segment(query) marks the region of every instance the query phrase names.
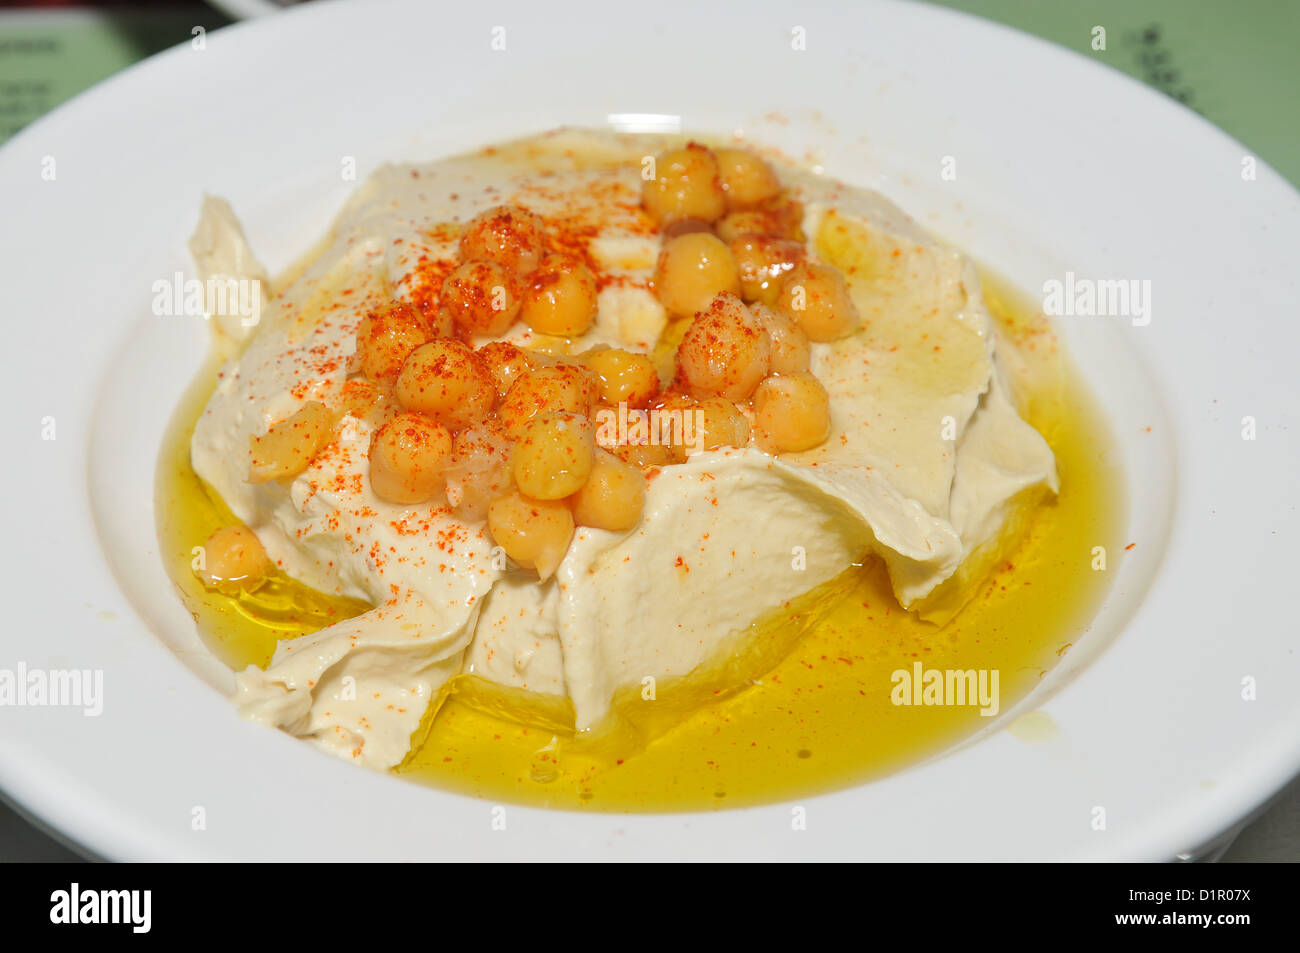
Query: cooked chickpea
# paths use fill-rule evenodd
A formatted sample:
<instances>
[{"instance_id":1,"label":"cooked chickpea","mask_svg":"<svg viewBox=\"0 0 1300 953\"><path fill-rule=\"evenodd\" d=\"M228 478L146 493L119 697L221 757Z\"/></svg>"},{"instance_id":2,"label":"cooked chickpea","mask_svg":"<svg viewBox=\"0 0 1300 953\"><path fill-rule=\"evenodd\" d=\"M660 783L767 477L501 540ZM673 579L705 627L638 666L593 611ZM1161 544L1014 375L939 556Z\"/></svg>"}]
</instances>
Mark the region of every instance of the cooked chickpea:
<instances>
[{"instance_id":1,"label":"cooked chickpea","mask_svg":"<svg viewBox=\"0 0 1300 953\"><path fill-rule=\"evenodd\" d=\"M684 148L667 151L655 159L655 177L642 182L642 205L655 220L662 223L680 219L697 219L707 222L715 222L726 210L726 200L717 158L710 149L692 142Z\"/></svg>"},{"instance_id":2,"label":"cooked chickpea","mask_svg":"<svg viewBox=\"0 0 1300 953\"><path fill-rule=\"evenodd\" d=\"M483 359L468 346L456 340L443 338L424 344L409 355L401 368L394 391L396 397L406 409L425 413L454 431L484 419L491 411L496 399L496 382Z\"/></svg>"},{"instance_id":3,"label":"cooked chickpea","mask_svg":"<svg viewBox=\"0 0 1300 953\"><path fill-rule=\"evenodd\" d=\"M667 240L658 258L653 280L656 294L669 312L680 317L690 317L707 308L716 295L723 292L740 293L740 281L733 255L725 243L710 233L691 233Z\"/></svg>"},{"instance_id":4,"label":"cooked chickpea","mask_svg":"<svg viewBox=\"0 0 1300 953\"><path fill-rule=\"evenodd\" d=\"M722 397L713 397L701 401L697 407L702 419L702 435L701 446L703 450L714 450L724 447L733 447L742 448L748 445L750 438L750 425L748 420L730 400Z\"/></svg>"},{"instance_id":5,"label":"cooked chickpea","mask_svg":"<svg viewBox=\"0 0 1300 953\"><path fill-rule=\"evenodd\" d=\"M597 450L590 476L571 501L575 522L579 525L619 532L632 529L640 523L646 498L646 483L641 469L602 450Z\"/></svg>"},{"instance_id":6,"label":"cooked chickpea","mask_svg":"<svg viewBox=\"0 0 1300 953\"><path fill-rule=\"evenodd\" d=\"M597 348L579 355L582 364L593 373L599 388L599 399L602 403L615 406L623 402L630 407L644 407L659 389L659 378L653 362L649 356L615 348Z\"/></svg>"},{"instance_id":7,"label":"cooked chickpea","mask_svg":"<svg viewBox=\"0 0 1300 953\"><path fill-rule=\"evenodd\" d=\"M429 330L429 340L440 337L453 337L457 331L454 319L449 309L439 302L427 300L421 303L420 310Z\"/></svg>"},{"instance_id":8,"label":"cooked chickpea","mask_svg":"<svg viewBox=\"0 0 1300 953\"><path fill-rule=\"evenodd\" d=\"M730 241L729 247L738 270L742 298L748 302L758 301L769 306L775 302L779 294L784 276L805 258L805 251L802 244L786 239L756 235L744 235Z\"/></svg>"},{"instance_id":9,"label":"cooked chickpea","mask_svg":"<svg viewBox=\"0 0 1300 953\"><path fill-rule=\"evenodd\" d=\"M487 524L493 539L515 563L526 569L535 569L542 581L550 577L564 557L574 532L573 514L565 502L528 499L516 491L493 501L488 509Z\"/></svg>"},{"instance_id":10,"label":"cooked chickpea","mask_svg":"<svg viewBox=\"0 0 1300 953\"><path fill-rule=\"evenodd\" d=\"M489 260L464 263L448 275L443 284L441 302L458 328L471 333L490 336L500 336L509 328L518 314L521 302L515 275L503 266Z\"/></svg>"},{"instance_id":11,"label":"cooked chickpea","mask_svg":"<svg viewBox=\"0 0 1300 953\"><path fill-rule=\"evenodd\" d=\"M540 500L559 500L576 493L587 479L592 469L595 448L594 427L584 415L562 412L535 417L526 424L512 451L512 473L518 489L529 497Z\"/></svg>"},{"instance_id":12,"label":"cooked chickpea","mask_svg":"<svg viewBox=\"0 0 1300 953\"><path fill-rule=\"evenodd\" d=\"M830 411L828 394L820 382L812 374L800 373L768 377L755 390L753 401L757 442L766 450L776 453L807 450L825 441L830 431Z\"/></svg>"},{"instance_id":13,"label":"cooked chickpea","mask_svg":"<svg viewBox=\"0 0 1300 953\"><path fill-rule=\"evenodd\" d=\"M609 447L609 452L628 464L644 470L653 467L662 467L682 462L684 455L672 447L659 444L619 444Z\"/></svg>"},{"instance_id":14,"label":"cooked chickpea","mask_svg":"<svg viewBox=\"0 0 1300 953\"><path fill-rule=\"evenodd\" d=\"M786 274L775 304L776 309L795 321L811 341L824 342L843 337L855 331L859 324L859 316L844 278L838 270L828 265L811 262L802 262Z\"/></svg>"},{"instance_id":15,"label":"cooked chickpea","mask_svg":"<svg viewBox=\"0 0 1300 953\"><path fill-rule=\"evenodd\" d=\"M761 235L781 237L775 217L769 213L759 210L748 210L730 213L716 223L713 229L719 238L729 243L746 236Z\"/></svg>"},{"instance_id":16,"label":"cooked chickpea","mask_svg":"<svg viewBox=\"0 0 1300 953\"><path fill-rule=\"evenodd\" d=\"M429 340L428 329L422 315L409 305L396 304L369 313L358 326L356 347L361 372L372 380L389 384L395 379L403 361L412 350Z\"/></svg>"},{"instance_id":17,"label":"cooked chickpea","mask_svg":"<svg viewBox=\"0 0 1300 953\"><path fill-rule=\"evenodd\" d=\"M499 408L499 416L508 434L514 439L519 438L529 420L543 413L563 412L588 414L596 402L598 390L594 377L586 369L570 364L558 364L523 374L511 385Z\"/></svg>"},{"instance_id":18,"label":"cooked chickpea","mask_svg":"<svg viewBox=\"0 0 1300 953\"><path fill-rule=\"evenodd\" d=\"M672 389L654 401L651 410L658 420L657 428L652 430L652 437L664 451L660 465L680 463L686 461L688 445L687 440L689 427L690 446L694 446L699 418L696 414L699 403L693 396Z\"/></svg>"},{"instance_id":19,"label":"cooked chickpea","mask_svg":"<svg viewBox=\"0 0 1300 953\"><path fill-rule=\"evenodd\" d=\"M479 214L467 224L460 241L460 253L464 262L487 261L500 265L516 274L524 274L536 268L542 254L544 226L540 218L529 210L518 206L497 206Z\"/></svg>"},{"instance_id":20,"label":"cooked chickpea","mask_svg":"<svg viewBox=\"0 0 1300 953\"><path fill-rule=\"evenodd\" d=\"M494 500L512 491L514 487L511 469L511 442L498 421L490 420L457 433L454 441L452 459L445 471L448 498L457 514L464 519L474 521L486 519L489 505Z\"/></svg>"},{"instance_id":21,"label":"cooked chickpea","mask_svg":"<svg viewBox=\"0 0 1300 953\"><path fill-rule=\"evenodd\" d=\"M389 392L372 381L364 378L354 378L345 382L341 393L340 402L343 413L368 423L372 428L376 428L400 410Z\"/></svg>"},{"instance_id":22,"label":"cooked chickpea","mask_svg":"<svg viewBox=\"0 0 1300 953\"><path fill-rule=\"evenodd\" d=\"M265 434L251 436L250 441L250 471L248 482L256 484L293 476L305 470L313 458L332 438L334 419L330 411L321 402L309 401L290 417L271 426Z\"/></svg>"},{"instance_id":23,"label":"cooked chickpea","mask_svg":"<svg viewBox=\"0 0 1300 953\"><path fill-rule=\"evenodd\" d=\"M653 403L653 409L681 410L692 409L700 402L688 394L676 389L669 389L660 395Z\"/></svg>"},{"instance_id":24,"label":"cooked chickpea","mask_svg":"<svg viewBox=\"0 0 1300 953\"><path fill-rule=\"evenodd\" d=\"M727 148L716 150L717 161L728 208L734 210L750 208L776 196L781 191L781 185L776 173L770 164L750 151L742 149Z\"/></svg>"},{"instance_id":25,"label":"cooked chickpea","mask_svg":"<svg viewBox=\"0 0 1300 953\"><path fill-rule=\"evenodd\" d=\"M811 348L807 337L798 325L788 316L762 304L757 303L750 306L750 310L767 333L771 342L771 354L769 364L769 374L794 374L808 371L811 363Z\"/></svg>"},{"instance_id":26,"label":"cooked chickpea","mask_svg":"<svg viewBox=\"0 0 1300 953\"><path fill-rule=\"evenodd\" d=\"M554 254L545 257L526 279L520 316L537 333L567 337L575 337L584 333L595 318L597 311L597 286L594 277L584 263L570 256Z\"/></svg>"},{"instance_id":27,"label":"cooked chickpea","mask_svg":"<svg viewBox=\"0 0 1300 953\"><path fill-rule=\"evenodd\" d=\"M505 341L493 341L480 348L477 352L488 368L494 379L498 396L503 397L516 379L540 365L531 353Z\"/></svg>"},{"instance_id":28,"label":"cooked chickpea","mask_svg":"<svg viewBox=\"0 0 1300 953\"><path fill-rule=\"evenodd\" d=\"M204 542L202 567L194 571L207 588L218 590L230 595L236 594L240 589L251 592L256 589L272 570L272 564L263 546L251 530L242 526L228 526L217 530Z\"/></svg>"},{"instance_id":29,"label":"cooked chickpea","mask_svg":"<svg viewBox=\"0 0 1300 953\"><path fill-rule=\"evenodd\" d=\"M722 239L729 242L742 235L754 234L802 241L803 205L793 200L779 200L761 208L731 212L715 223L715 232Z\"/></svg>"},{"instance_id":30,"label":"cooked chickpea","mask_svg":"<svg viewBox=\"0 0 1300 953\"><path fill-rule=\"evenodd\" d=\"M737 296L730 294L716 296L707 310L697 315L685 332L677 353L678 372L692 395L699 397L719 395L734 401L746 400L768 372L771 344L766 332Z\"/></svg>"},{"instance_id":31,"label":"cooked chickpea","mask_svg":"<svg viewBox=\"0 0 1300 953\"><path fill-rule=\"evenodd\" d=\"M453 441L451 432L444 426L418 413L407 412L395 416L372 434L369 451L370 483L375 496L390 503L411 504L428 501L444 488L445 480L444 471L452 461Z\"/></svg>"}]
</instances>

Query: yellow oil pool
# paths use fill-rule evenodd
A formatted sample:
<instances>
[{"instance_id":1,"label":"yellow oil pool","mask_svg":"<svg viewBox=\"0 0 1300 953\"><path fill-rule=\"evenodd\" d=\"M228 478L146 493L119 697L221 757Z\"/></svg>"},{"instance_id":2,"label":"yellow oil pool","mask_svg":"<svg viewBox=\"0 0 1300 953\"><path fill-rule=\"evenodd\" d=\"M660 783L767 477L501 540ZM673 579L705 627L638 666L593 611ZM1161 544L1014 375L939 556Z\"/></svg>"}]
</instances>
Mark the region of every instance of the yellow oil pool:
<instances>
[{"instance_id":1,"label":"yellow oil pool","mask_svg":"<svg viewBox=\"0 0 1300 953\"><path fill-rule=\"evenodd\" d=\"M472 676L454 679L426 720L412 753L394 772L412 780L497 801L580 810L669 811L725 808L808 796L870 780L936 754L989 723L977 706L894 705L895 672L915 670L997 670L1002 711L1024 696L1082 635L1105 594L1118 560L1111 554L1109 571L1096 571L1095 546L1117 555L1125 546L1121 476L1107 460L1111 437L1086 387L1058 352L1052 331L1036 310L987 277L984 289L1004 335L1021 412L1048 440L1057 457L1061 494L1031 509L1016 545L999 555L955 617L938 626L899 609L879 560L870 560L764 619L750 644L759 647L713 678L664 689L651 705L634 693L619 701L624 727L596 744L574 738L565 725L572 711L490 687ZM215 382L216 363L204 369L180 406L165 441L158 474L157 519L166 566L212 652L234 668L268 663L277 640L308 632L366 609L361 603L329 597L282 577L237 600L204 590L191 573L193 548L234 518L197 477L189 464L189 434ZM740 671L744 687L724 694L712 686Z\"/></svg>"}]
</instances>

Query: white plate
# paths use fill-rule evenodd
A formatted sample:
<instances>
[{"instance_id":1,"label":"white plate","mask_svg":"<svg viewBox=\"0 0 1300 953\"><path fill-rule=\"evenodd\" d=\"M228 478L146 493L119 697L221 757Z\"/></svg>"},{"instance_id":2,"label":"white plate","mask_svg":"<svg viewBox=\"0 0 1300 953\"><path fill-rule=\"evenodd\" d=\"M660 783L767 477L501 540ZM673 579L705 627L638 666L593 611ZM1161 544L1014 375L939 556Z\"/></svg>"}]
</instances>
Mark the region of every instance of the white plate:
<instances>
[{"instance_id":1,"label":"white plate","mask_svg":"<svg viewBox=\"0 0 1300 953\"><path fill-rule=\"evenodd\" d=\"M674 0L619 13L609 4L564 14L539 5L322 3L210 34L202 51L185 45L126 72L37 123L0 151L1 247L12 359L3 377L7 612L0 667L102 669L105 709L97 719L66 708L0 708L0 786L30 811L98 854L114 858L1165 858L1205 843L1277 790L1300 766L1300 669L1290 597L1296 585L1296 469L1300 448L1294 371L1300 210L1297 194L1261 162L1255 180L1242 179L1245 150L1194 115L1108 69L1003 28L922 5L886 4L814 9L766 0L725 9ZM1029 744L1004 730L878 783L805 800L807 831L791 831L791 804L691 816L582 815L508 807L506 831L494 831L492 805L357 770L277 733L242 722L217 690L228 678L205 653L157 558L152 510L154 469L162 426L204 353L205 329L195 320L152 316L152 282L190 268L185 248L203 190L230 198L271 270L286 264L322 231L351 187L340 171L354 158L362 175L387 159L427 158L565 123L595 125L624 112L680 114L687 129L745 133L820 162L834 175L878 189L1027 290L1066 274L1151 281L1154 318L1146 328L1113 319L1063 319L1067 343L1109 412L1129 476L1134 548L1116 567L1113 595L1088 636L1031 699L1059 728L1054 740ZM1257 440L1241 439L1244 416L1257 420ZM956 158L956 180L940 177L945 156ZM1257 699L1243 700L1243 679L1256 679ZM41 440L44 419L54 418L56 440Z\"/></svg>"},{"instance_id":2,"label":"white plate","mask_svg":"<svg viewBox=\"0 0 1300 953\"><path fill-rule=\"evenodd\" d=\"M290 5L293 0L287 0L283 3L272 0L208 0L211 4L232 19L236 20L254 18L280 12Z\"/></svg>"}]
</instances>

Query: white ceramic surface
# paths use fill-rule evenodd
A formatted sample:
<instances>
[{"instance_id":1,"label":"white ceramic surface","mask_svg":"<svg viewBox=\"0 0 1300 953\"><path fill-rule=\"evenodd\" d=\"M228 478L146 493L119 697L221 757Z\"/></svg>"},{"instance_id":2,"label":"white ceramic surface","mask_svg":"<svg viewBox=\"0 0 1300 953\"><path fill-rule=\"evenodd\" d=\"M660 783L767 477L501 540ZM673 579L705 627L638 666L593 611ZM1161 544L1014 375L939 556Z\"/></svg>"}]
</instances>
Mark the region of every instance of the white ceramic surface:
<instances>
[{"instance_id":1,"label":"white ceramic surface","mask_svg":"<svg viewBox=\"0 0 1300 953\"><path fill-rule=\"evenodd\" d=\"M924 5L748 3L714 7L673 0L643 8L398 3L320 3L220 31L143 63L50 114L0 150L0 253L12 356L4 388L6 613L0 667L101 669L105 708L98 718L65 708L0 707L0 786L26 809L94 852L112 858L909 858L1167 858L1212 840L1300 770L1300 662L1288 596L1295 584L1297 516L1296 255L1300 248L1300 197L1265 165L1243 179L1246 150L1189 112L1102 66L1001 27ZM881 189L932 228L1031 292L1063 274L1151 281L1153 320L1062 318L1065 341L1109 413L1130 484L1132 551L1112 562L1113 592L1090 633L1018 711L1043 710L1058 729L1051 740L1029 744L1003 729L878 783L803 800L808 830L791 830L791 804L696 815L583 815L507 806L505 831L493 827L493 805L367 773L237 718L220 691L230 677L203 649L158 560L152 509L154 470L162 428L205 351L202 321L153 315L151 285L191 266L184 248L204 190L230 198L271 271L287 264L321 233L354 183L343 180L350 159L363 175L385 160L427 158L563 124L598 125L627 112L680 115L686 130L742 131L854 183ZM1256 418L1257 440L1241 439L1245 416ZM1257 698L1243 701L1243 679L1257 680Z\"/></svg>"},{"instance_id":2,"label":"white ceramic surface","mask_svg":"<svg viewBox=\"0 0 1300 953\"><path fill-rule=\"evenodd\" d=\"M207 0L212 5L232 19L238 20L254 18L282 12L286 5L272 0Z\"/></svg>"}]
</instances>

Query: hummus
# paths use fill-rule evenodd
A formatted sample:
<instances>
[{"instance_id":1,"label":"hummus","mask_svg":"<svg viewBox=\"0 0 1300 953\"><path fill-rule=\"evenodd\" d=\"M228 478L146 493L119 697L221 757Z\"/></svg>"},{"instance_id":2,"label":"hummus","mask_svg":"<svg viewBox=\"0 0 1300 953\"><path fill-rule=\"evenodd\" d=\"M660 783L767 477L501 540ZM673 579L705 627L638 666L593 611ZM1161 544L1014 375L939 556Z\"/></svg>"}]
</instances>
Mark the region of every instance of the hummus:
<instances>
[{"instance_id":1,"label":"hummus","mask_svg":"<svg viewBox=\"0 0 1300 953\"><path fill-rule=\"evenodd\" d=\"M367 601L374 609L309 635L283 641L265 671L251 666L237 677L236 703L243 714L376 769L399 764L441 688L456 675L469 672L505 686L570 699L579 732L602 726L620 690L689 676L738 646L757 619L872 554L883 560L899 603L917 611L982 547L996 541L1025 502L1057 487L1053 452L1016 411L998 354L997 334L972 261L932 238L882 196L782 167L782 180L801 204L808 251L844 271L863 326L849 337L812 345L811 369L829 394L831 435L813 450L773 455L753 446L706 451L649 472L640 525L623 534L580 526L555 574L544 581L504 560L483 522L460 519L444 504L398 505L377 498L367 478L371 426L360 416L344 414L336 437L293 479L249 483L249 441L311 402L341 407L362 319L386 301L426 302L455 264L459 224L502 202L521 205L543 217L557 242L577 243L598 272L597 320L578 342L546 338L518 322L504 337L524 347L563 353L601 343L650 354L672 328L650 284L661 237L639 206L641 157L664 143L640 138L564 131L466 157L379 169L346 204L320 253L264 303L256 328L228 320L216 326L233 353L192 435L192 464L289 576L320 590ZM194 247L200 278L262 279L263 274L227 204L207 199Z\"/></svg>"}]
</instances>

